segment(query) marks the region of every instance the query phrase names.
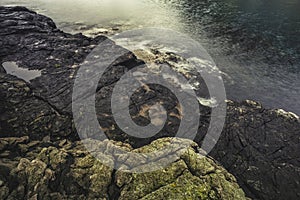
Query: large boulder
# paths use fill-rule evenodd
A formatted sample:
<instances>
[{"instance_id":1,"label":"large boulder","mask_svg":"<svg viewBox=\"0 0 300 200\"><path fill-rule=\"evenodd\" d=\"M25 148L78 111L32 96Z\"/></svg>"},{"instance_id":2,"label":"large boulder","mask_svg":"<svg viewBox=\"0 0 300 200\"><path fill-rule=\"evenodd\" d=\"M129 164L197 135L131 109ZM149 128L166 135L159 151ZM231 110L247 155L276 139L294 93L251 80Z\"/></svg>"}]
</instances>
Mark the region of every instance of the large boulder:
<instances>
[{"instance_id":1,"label":"large boulder","mask_svg":"<svg viewBox=\"0 0 300 200\"><path fill-rule=\"evenodd\" d=\"M180 157L178 160L170 164L164 169L152 172L142 173L131 173L120 170L115 170L103 164L92 156L80 142L71 142L66 140L56 143L52 143L45 141L29 141L27 136L22 138L1 138L0 165L1 170L0 175L0 199L9 199L229 199L246 199L244 192L239 188L235 178L211 159L200 155L197 151L201 151L196 144L192 143ZM139 149L133 149L130 145L111 141L94 141L94 145L104 146L108 152L112 142L113 143L128 152L149 153L166 145L170 145L171 137L157 140L150 144ZM185 142L182 138L175 141L178 144ZM137 167L142 164L137 163Z\"/></svg>"},{"instance_id":2,"label":"large boulder","mask_svg":"<svg viewBox=\"0 0 300 200\"><path fill-rule=\"evenodd\" d=\"M300 161L298 153L300 149L300 125L299 118L293 114L280 110L272 110L264 109L261 104L253 101L247 101L239 103L228 101L226 124L218 143L210 154L213 157L238 178L240 184L246 192L254 199L296 199L300 198Z\"/></svg>"}]
</instances>

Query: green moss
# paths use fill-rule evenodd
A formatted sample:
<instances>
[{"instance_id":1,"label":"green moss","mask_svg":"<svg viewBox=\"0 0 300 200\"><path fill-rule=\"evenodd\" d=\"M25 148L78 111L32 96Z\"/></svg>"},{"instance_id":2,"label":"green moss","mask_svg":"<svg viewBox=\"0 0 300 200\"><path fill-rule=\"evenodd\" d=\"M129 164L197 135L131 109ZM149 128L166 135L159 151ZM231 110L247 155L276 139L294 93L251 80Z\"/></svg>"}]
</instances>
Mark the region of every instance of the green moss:
<instances>
[{"instance_id":1,"label":"green moss","mask_svg":"<svg viewBox=\"0 0 300 200\"><path fill-rule=\"evenodd\" d=\"M5 186L0 186L0 199L6 199L9 194L9 188Z\"/></svg>"},{"instance_id":2,"label":"green moss","mask_svg":"<svg viewBox=\"0 0 300 200\"><path fill-rule=\"evenodd\" d=\"M28 175L28 184L31 188L35 188L33 187L40 182L44 175L44 173L46 169L46 164L38 160L33 160L30 165L27 166L25 170L27 175Z\"/></svg>"},{"instance_id":3,"label":"green moss","mask_svg":"<svg viewBox=\"0 0 300 200\"><path fill-rule=\"evenodd\" d=\"M142 198L142 199L146 200L155 199L209 199L209 196L211 188L210 186L202 182L199 178L194 176L190 173L187 170L182 176L178 177L175 182L172 183L160 188L157 190L149 194Z\"/></svg>"},{"instance_id":4,"label":"green moss","mask_svg":"<svg viewBox=\"0 0 300 200\"><path fill-rule=\"evenodd\" d=\"M125 185L122 192L123 196L121 199L125 199L130 197L130 196L134 199L140 198L153 191L161 187L171 183L175 181L177 177L181 175L187 168L185 163L181 160L179 161L171 164L170 166L163 170L145 173L134 173L132 174L119 171L117 174L118 177L121 177L118 182L119 185ZM122 177L129 177L131 178L123 179L123 182L121 181Z\"/></svg>"},{"instance_id":5,"label":"green moss","mask_svg":"<svg viewBox=\"0 0 300 200\"><path fill-rule=\"evenodd\" d=\"M215 200L219 199L232 200L230 199L241 200L246 199L244 193L239 187L234 177L210 158L202 156L196 152L197 146L189 140L189 147L182 149L179 144L187 143L186 140L178 139L174 139L175 155L179 155L178 159L163 169L155 171L151 171L154 164L146 167L135 159L135 167L151 169L146 173L131 173L120 170L115 172L113 177L113 169L103 164L104 161L98 160L85 150L84 146L79 143L75 143L72 147L65 149L62 142L61 148L52 146L42 149L32 161L25 159L21 159L16 169L10 173L17 174L18 181L26 186L26 190L22 192L26 198L38 197L36 198L51 199L52 197L71 199L108 199L111 194L109 189L112 184L116 194L120 193L119 200L136 199L171 199L169 200L178 199L208 199ZM134 150L127 145L119 142L113 143L129 151L144 153L147 152L153 152L164 148L170 144L171 138L164 138L155 141L151 144L139 149ZM102 142L96 141L90 143L95 149L95 153L98 146L109 152L111 143L107 141ZM6 196L5 182L0 189L0 195ZM20 192L14 190L9 196L15 196ZM62 192L51 192L55 187ZM168 162L164 156L157 158ZM119 153L117 156L126 158L131 159ZM36 149L30 152L38 152ZM35 148L35 144L30 148Z\"/></svg>"},{"instance_id":6,"label":"green moss","mask_svg":"<svg viewBox=\"0 0 300 200\"><path fill-rule=\"evenodd\" d=\"M132 174L120 172L117 173L119 187L123 185L120 199L192 199L223 199L227 200L236 199L246 199L243 191L239 187L234 177L221 167L216 164L212 159L202 156L194 151L197 147L194 143L190 143L190 147L180 156L179 160L169 165L167 168L153 172L137 174ZM139 149L135 150L135 152L140 152L147 153L159 150L170 144L170 138L162 138L164 139L159 139L149 145ZM174 144L187 141L184 140L175 139Z\"/></svg>"},{"instance_id":7,"label":"green moss","mask_svg":"<svg viewBox=\"0 0 300 200\"><path fill-rule=\"evenodd\" d=\"M107 189L109 185L111 182L112 176L112 172L113 170L109 167L104 165L99 161L95 158L89 154L87 154L87 155L83 157L79 157L75 158L74 164L72 166L71 173L73 178L76 183L80 185L83 189L88 190L91 195L92 196L96 198L105 197L107 196Z\"/></svg>"}]
</instances>

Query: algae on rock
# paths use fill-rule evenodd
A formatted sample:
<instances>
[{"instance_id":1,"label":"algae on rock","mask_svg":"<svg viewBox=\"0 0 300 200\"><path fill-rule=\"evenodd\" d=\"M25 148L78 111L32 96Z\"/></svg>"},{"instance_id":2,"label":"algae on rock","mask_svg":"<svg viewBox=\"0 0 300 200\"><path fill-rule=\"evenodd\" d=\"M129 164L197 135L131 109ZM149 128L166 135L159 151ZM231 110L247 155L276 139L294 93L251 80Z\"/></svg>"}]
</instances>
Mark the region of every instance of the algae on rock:
<instances>
[{"instance_id":1,"label":"algae on rock","mask_svg":"<svg viewBox=\"0 0 300 200\"><path fill-rule=\"evenodd\" d=\"M81 142L70 143L69 141L62 141L54 143L49 143L42 141L35 141L36 145L31 148L24 148L24 146L32 144L27 140L22 140L22 144L16 145L14 151L20 153L16 153L13 158L8 159L5 164L0 161L0 168L8 166L9 176L1 182L0 189L0 194L2 199L99 199L118 199L122 200L131 199L226 199L246 199L244 192L238 185L235 178L211 159L200 154L201 151L195 143L192 143L178 159L170 164L165 168L156 171L143 173L131 173L125 170L115 170L110 167L105 165L99 160L93 157L85 148ZM112 144L129 151L142 153L155 151L170 144L172 138L163 138L155 141L148 145L138 149L133 149L127 144L107 140L105 141L92 141L96 147L103 146L110 148ZM13 144L21 140L17 138L6 138L6 142ZM183 139L175 139L177 144L187 142ZM9 147L3 145L0 155ZM4 175L1 171L0 178ZM177 150L173 153L178 154ZM27 158L33 158L31 161Z\"/></svg>"}]
</instances>

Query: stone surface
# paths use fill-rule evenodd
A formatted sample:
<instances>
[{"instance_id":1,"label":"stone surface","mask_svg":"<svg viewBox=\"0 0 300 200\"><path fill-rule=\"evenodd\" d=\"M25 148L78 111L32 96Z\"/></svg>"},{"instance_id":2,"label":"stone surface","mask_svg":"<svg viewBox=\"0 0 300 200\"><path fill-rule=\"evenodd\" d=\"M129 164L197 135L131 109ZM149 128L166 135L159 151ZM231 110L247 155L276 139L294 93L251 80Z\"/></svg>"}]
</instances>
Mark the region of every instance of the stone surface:
<instances>
[{"instance_id":1,"label":"stone surface","mask_svg":"<svg viewBox=\"0 0 300 200\"><path fill-rule=\"evenodd\" d=\"M97 44L107 38L99 36L93 39L88 38L80 34L74 35L64 33L57 29L53 21L47 17L37 14L22 7L0 7L0 18L1 26L0 33L1 39L0 62L3 63L8 61L17 63L19 67L35 70L37 69L42 71L42 76L28 82L8 74L4 71L0 69L1 83L1 90L0 94L1 102L0 109L1 113L0 124L1 122L0 131L2 136L21 136L25 133L32 138L41 139L46 135L50 135L52 139L66 137L77 139L77 135L72 124L72 115L71 108L72 94L71 94L75 75L79 65ZM114 63L114 67L122 71L141 62L136 59L132 53L123 56ZM117 74L115 78L111 77L104 82L106 85L114 82L122 74ZM112 47L116 47L112 43Z\"/></svg>"},{"instance_id":2,"label":"stone surface","mask_svg":"<svg viewBox=\"0 0 300 200\"><path fill-rule=\"evenodd\" d=\"M198 147L194 142L176 162L172 163L164 169L159 171L144 173L132 173L121 171L117 171L103 164L86 151L83 145L79 142L71 142L66 140L55 143L50 143L38 141L29 141L27 136L23 138L6 138L2 140L14 145L14 155L9 155L2 157L5 150L9 150L12 146L7 144L0 152L1 159L0 168L5 170L0 170L0 176L1 180L0 191L1 199L116 199L172 199L176 198L185 199L246 199L244 192L239 188L235 178L211 159L200 155L197 151ZM149 145L139 149L135 149L125 144L125 151L151 152L155 149L159 148L164 145L169 145L171 138L166 138L157 140ZM96 145L104 145L109 152L110 142L123 148L121 143L107 141L94 141ZM178 139L178 143L182 140Z\"/></svg>"},{"instance_id":3,"label":"stone surface","mask_svg":"<svg viewBox=\"0 0 300 200\"><path fill-rule=\"evenodd\" d=\"M279 110L268 110L263 108L259 103L251 101L247 101L239 103L229 101L228 104L226 124L220 139L215 148L210 154L213 157L238 178L240 184L246 192L256 199L298 199L300 196L300 159L298 153L300 149L300 127L299 118L292 114Z\"/></svg>"},{"instance_id":4,"label":"stone surface","mask_svg":"<svg viewBox=\"0 0 300 200\"><path fill-rule=\"evenodd\" d=\"M82 149L77 145L79 138L74 127L71 109L72 89L74 78L79 66L95 46L107 38L101 36L91 39L80 34L72 35L58 30L52 20L22 7L0 7L0 62L16 62L19 67L42 70L42 75L28 82L6 73L0 65L0 152L0 196L14 199L44 195L48 198L76 198L83 199L85 195L94 198L107 198L115 193L114 189L124 184L128 186L119 191L118 197L132 195L138 198L142 196L147 199L161 198L161 192L167 191L170 199L182 195L183 185L188 185L187 195L211 195L210 197L233 199L212 189L210 184L233 192L232 187L233 179L229 178L227 182L209 181L218 179L223 180L224 173L214 172L209 180L186 170L181 177L172 178L162 186L158 177L153 173L153 185L150 184L134 193L128 187L142 187L141 182L143 175L135 176L129 181L133 175L119 175L118 186L111 186L111 179L118 174L98 163L85 152L81 155ZM235 176L247 195L255 199L299 199L300 183L299 142L300 124L299 119L292 115L278 110L266 110L258 103L247 101L239 103L228 101L226 124L218 144L211 153L212 157L218 161ZM144 63L129 52L112 63L104 77L100 80L96 95L96 107L98 120L109 139L130 143L135 148L148 144L161 137L174 136L180 122L180 110L177 105L177 100L171 92L156 85L141 89L134 94L130 107L130 113L137 124L146 125L150 122L146 107L160 100L168 112L167 124L161 132L154 137L141 140L129 136L117 127L111 113L110 102L111 93L116 83L125 72ZM200 145L210 121L210 108L199 104L202 114L196 142ZM171 174L178 168L186 168L190 166L183 157L180 162L173 163L168 169ZM177 56L170 54L155 58L157 62L176 62ZM113 53L120 47L110 42L109 50ZM207 98L206 87L196 93ZM97 191L96 188L101 188L102 192ZM106 172L105 176L98 171Z\"/></svg>"}]
</instances>

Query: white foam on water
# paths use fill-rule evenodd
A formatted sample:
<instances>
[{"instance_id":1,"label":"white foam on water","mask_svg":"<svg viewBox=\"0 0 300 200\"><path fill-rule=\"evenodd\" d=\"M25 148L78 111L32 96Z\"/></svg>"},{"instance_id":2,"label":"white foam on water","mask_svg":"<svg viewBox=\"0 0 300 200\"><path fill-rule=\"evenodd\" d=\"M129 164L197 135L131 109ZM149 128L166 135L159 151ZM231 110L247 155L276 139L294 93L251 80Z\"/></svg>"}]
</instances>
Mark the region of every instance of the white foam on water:
<instances>
[{"instance_id":1,"label":"white foam on water","mask_svg":"<svg viewBox=\"0 0 300 200\"><path fill-rule=\"evenodd\" d=\"M178 60L174 61L170 60L164 60L171 65L174 70L182 74L193 74L196 70L195 66L198 66L199 71L205 71L210 74L213 75L213 74L218 75L217 79L218 78L222 79L221 74L230 78L228 75L218 69L216 65L207 59L203 58L192 57L188 58L183 58L178 55L185 52L185 48L179 48L171 44L171 43L167 46L158 43L148 38L143 38L143 36L136 35L132 35L132 38L112 38L116 43L118 45L125 47L125 48L141 50L146 53L147 52L151 54L151 51L156 50L163 54L171 53L177 56ZM193 77L193 75L190 80L188 85L182 83L174 77L167 74L163 74L164 78L169 80L179 87L184 90L187 89L192 89L196 90L201 87L200 83L196 80L197 76ZM212 108L218 106L218 103L215 97L207 98L203 98L199 97L198 99L199 103L205 106L212 107ZM147 63L150 69L154 69L152 68L150 63ZM139 57L139 55L136 56Z\"/></svg>"}]
</instances>

